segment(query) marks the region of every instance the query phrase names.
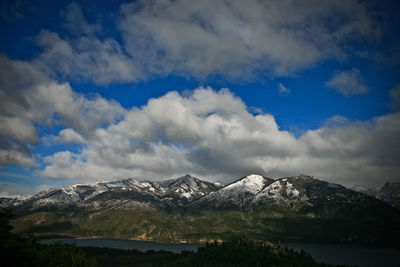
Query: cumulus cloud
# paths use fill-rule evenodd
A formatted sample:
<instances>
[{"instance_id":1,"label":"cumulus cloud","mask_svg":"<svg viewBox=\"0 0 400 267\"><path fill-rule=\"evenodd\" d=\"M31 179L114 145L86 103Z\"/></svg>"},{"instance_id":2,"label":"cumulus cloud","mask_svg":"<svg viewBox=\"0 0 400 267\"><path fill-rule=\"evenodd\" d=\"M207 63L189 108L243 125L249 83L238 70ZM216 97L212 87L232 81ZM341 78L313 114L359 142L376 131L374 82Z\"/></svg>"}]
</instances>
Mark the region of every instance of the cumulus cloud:
<instances>
[{"instance_id":1,"label":"cumulus cloud","mask_svg":"<svg viewBox=\"0 0 400 267\"><path fill-rule=\"evenodd\" d=\"M39 67L44 72L59 80L68 80L89 81L101 85L106 85L113 82L120 83L132 82L142 78L143 74L140 67L124 50L120 43L114 39L96 35L102 35L102 29L100 24L90 24L86 19L80 5L73 3L67 6L63 12L65 23L65 27L69 35L65 36L61 36L57 33L43 29L36 37L37 45L42 49L42 53L35 59L35 65Z\"/></svg>"},{"instance_id":2,"label":"cumulus cloud","mask_svg":"<svg viewBox=\"0 0 400 267\"><path fill-rule=\"evenodd\" d=\"M335 89L339 93L347 97L355 95L359 95L367 93L370 89L362 83L363 81L360 70L354 68L353 69L344 71L337 71L330 80L325 83L326 86Z\"/></svg>"},{"instance_id":3,"label":"cumulus cloud","mask_svg":"<svg viewBox=\"0 0 400 267\"><path fill-rule=\"evenodd\" d=\"M65 80L74 79L88 81L103 85L115 82L133 82L155 76L174 74L202 78L214 75L235 79L250 79L258 75L287 76L308 68L325 59L346 59L351 40L363 41L376 38L380 33L363 4L355 0L343 1L247 0L222 1L154 0L141 0L121 6L118 25L123 42L103 36L101 25L88 23L79 4L70 4L65 11L65 25L71 35L62 35L43 29L35 39L43 51L31 62L12 60L0 55L0 165L38 166L31 150L39 141L36 125L52 126L56 125L62 128L56 136L50 137L53 142L71 143L79 145L78 152L60 151L45 157L39 175L53 179L69 178L90 180L105 178L141 177L145 178L174 177L187 173L226 182L253 172L269 176L281 176L305 173L345 184L377 184L400 177L399 153L400 118L398 113L377 117L368 121L352 121L342 117L331 118L321 128L303 132L299 137L280 129L273 115L259 111L254 115L241 99L227 89L216 91L211 88L199 88L184 94L172 91L161 97L150 99L146 105L126 110L118 103L96 95L89 96L76 93ZM358 68L335 73L326 85L347 96L365 93L370 89L364 85ZM394 104L398 98L397 88L390 92ZM279 83L279 90L282 94L291 90Z\"/></svg>"},{"instance_id":4,"label":"cumulus cloud","mask_svg":"<svg viewBox=\"0 0 400 267\"><path fill-rule=\"evenodd\" d=\"M43 52L36 60L36 64L47 73L49 73L56 77L77 79L86 81L88 80L98 84L106 85L112 82L130 82L135 81L142 76L141 71L131 58L126 55L118 42L113 39L109 39L101 40L93 36L81 36L74 39L63 39L56 33L43 30L37 37L38 44L43 48Z\"/></svg>"},{"instance_id":5,"label":"cumulus cloud","mask_svg":"<svg viewBox=\"0 0 400 267\"><path fill-rule=\"evenodd\" d=\"M300 139L309 145L309 158L320 162L317 166L312 165L317 175L325 174L345 182L346 177L350 180L357 180L363 183L382 183L386 180L391 179L399 179L400 176L398 164L400 155L399 142L397 137L400 133L400 114L396 113L383 116L376 117L369 121L362 122L358 121L348 121L344 124L342 120L338 126L334 125L326 126L316 130L306 132Z\"/></svg>"},{"instance_id":6,"label":"cumulus cloud","mask_svg":"<svg viewBox=\"0 0 400 267\"><path fill-rule=\"evenodd\" d=\"M5 165L10 165L24 167L39 167L35 160L28 145L21 143L17 143L12 141L6 140L2 137L0 137L4 140L1 140L0 157L0 169Z\"/></svg>"},{"instance_id":7,"label":"cumulus cloud","mask_svg":"<svg viewBox=\"0 0 400 267\"><path fill-rule=\"evenodd\" d=\"M69 84L55 82L42 73L35 64L16 60L11 60L1 55L0 60L0 108L0 165L14 165L28 167L37 166L31 151L31 145L38 145L39 138L36 131L36 124L49 126L57 123L72 128L60 133L60 138L68 139L75 138L75 142L78 136L89 138L93 135L93 130L113 122L122 116L125 111L120 104L114 101L105 99L98 95L87 97L73 91Z\"/></svg>"},{"instance_id":8,"label":"cumulus cloud","mask_svg":"<svg viewBox=\"0 0 400 267\"><path fill-rule=\"evenodd\" d=\"M252 115L244 103L227 89L215 91L210 88L198 88L190 94L182 94L171 92L159 98L150 99L143 108L134 108L128 111L124 119L105 128L96 129L94 138L84 148L81 153L73 153L68 151L58 152L45 158L47 166L39 173L44 177L53 178L83 178L92 179L134 177L150 179L156 179L160 177L175 177L186 173L190 173L201 177L228 182L243 175L255 172L269 176L284 176L305 173L348 185L364 183L370 185L382 184L386 179L397 179L400 175L400 168L398 164L400 154L398 137L400 133L400 114L396 113L375 118L369 121L353 121L340 117L333 118L319 129L307 131L297 138L289 132L280 130L273 116L269 114Z\"/></svg>"},{"instance_id":9,"label":"cumulus cloud","mask_svg":"<svg viewBox=\"0 0 400 267\"><path fill-rule=\"evenodd\" d=\"M141 0L121 5L117 26L122 41L104 36L100 24L92 24L87 21L79 4L70 4L64 12L65 24L72 36L65 36L44 30L37 36L38 44L44 51L36 60L45 71L59 77L89 81L103 85L114 83L134 82L156 76L165 76L170 74L206 78L216 74L232 80L245 80L254 78L260 75L279 76L289 76L299 71L309 68L324 59L346 59L351 41L356 40L368 41L379 36L379 28L368 13L365 6L356 0L342 1L321 1L317 0L301 1L290 0L280 1L237 0L233 1L213 0L194 1L184 0L173 1L157 0L147 1Z\"/></svg>"},{"instance_id":10,"label":"cumulus cloud","mask_svg":"<svg viewBox=\"0 0 400 267\"><path fill-rule=\"evenodd\" d=\"M76 132L72 129L70 128L60 130L57 136L50 136L46 138L49 140L47 140L49 144L54 143L52 142L59 143L77 144L81 144L86 143L86 141L84 137L80 134Z\"/></svg>"},{"instance_id":11,"label":"cumulus cloud","mask_svg":"<svg viewBox=\"0 0 400 267\"><path fill-rule=\"evenodd\" d=\"M357 1L296 1L292 0L280 1L237 0L233 1L194 1L183 0L173 1L156 0L152 1L139 1L121 6L122 17L121 28L127 50L141 67L154 74L185 73L200 77L218 74L236 78L252 76L257 73L269 73L270 75L285 76L314 65L318 61L328 58L344 58L346 53L343 44L352 39L357 38L367 39L376 37L378 33L364 6Z\"/></svg>"}]
</instances>

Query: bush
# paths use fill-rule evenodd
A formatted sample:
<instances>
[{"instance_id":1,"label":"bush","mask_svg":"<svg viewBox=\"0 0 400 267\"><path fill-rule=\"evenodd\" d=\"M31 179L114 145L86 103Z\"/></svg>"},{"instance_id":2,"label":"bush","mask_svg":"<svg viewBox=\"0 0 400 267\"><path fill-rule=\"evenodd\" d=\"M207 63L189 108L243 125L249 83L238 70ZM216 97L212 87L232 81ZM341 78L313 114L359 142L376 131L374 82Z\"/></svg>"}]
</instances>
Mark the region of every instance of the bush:
<instances>
[{"instance_id":1,"label":"bush","mask_svg":"<svg viewBox=\"0 0 400 267\"><path fill-rule=\"evenodd\" d=\"M33 236L26 236L11 233L12 228L9 221L13 218L13 214L9 210L2 208L0 211L0 257L2 261L2 266L6 267L33 266L76 267L86 267L97 266L97 264L92 260L87 259L83 251L75 247L75 245L67 244L41 245L37 241Z\"/></svg>"}]
</instances>

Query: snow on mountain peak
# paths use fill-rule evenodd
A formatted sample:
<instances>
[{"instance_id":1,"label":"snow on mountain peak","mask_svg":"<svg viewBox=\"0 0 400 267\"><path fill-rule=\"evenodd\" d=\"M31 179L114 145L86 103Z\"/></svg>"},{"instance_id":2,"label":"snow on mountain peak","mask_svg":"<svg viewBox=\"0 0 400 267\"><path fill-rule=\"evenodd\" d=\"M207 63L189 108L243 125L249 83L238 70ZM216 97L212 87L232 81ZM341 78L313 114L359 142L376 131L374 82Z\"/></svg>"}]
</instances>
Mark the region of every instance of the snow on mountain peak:
<instances>
[{"instance_id":1,"label":"snow on mountain peak","mask_svg":"<svg viewBox=\"0 0 400 267\"><path fill-rule=\"evenodd\" d=\"M189 175L185 175L176 179L172 179L160 182L157 182L157 184L160 188L160 189L164 190L166 195L171 194L171 193L185 198L189 200L198 197L202 196L209 193L217 190L220 188L216 184L205 181L200 180L197 178Z\"/></svg>"},{"instance_id":2,"label":"snow on mountain peak","mask_svg":"<svg viewBox=\"0 0 400 267\"><path fill-rule=\"evenodd\" d=\"M264 178L263 176L253 174L245 177L229 185L224 188L226 190L231 190L240 189L244 190L253 194L255 194L261 190L264 186L265 185Z\"/></svg>"},{"instance_id":3,"label":"snow on mountain peak","mask_svg":"<svg viewBox=\"0 0 400 267\"><path fill-rule=\"evenodd\" d=\"M264 187L268 185L275 180L258 175L253 174L244 177L228 185L197 200L192 204L195 206L202 205L220 207L228 207L234 205L234 206L245 207L257 193L261 191Z\"/></svg>"},{"instance_id":4,"label":"snow on mountain peak","mask_svg":"<svg viewBox=\"0 0 400 267\"><path fill-rule=\"evenodd\" d=\"M223 184L219 182L214 182L214 185L221 188L224 187L224 184Z\"/></svg>"},{"instance_id":5,"label":"snow on mountain peak","mask_svg":"<svg viewBox=\"0 0 400 267\"><path fill-rule=\"evenodd\" d=\"M177 207L189 207L242 208L246 209L266 205L280 205L292 209L311 206L317 201L336 199L353 199L349 197L353 191L345 192L346 189L342 186L319 180L312 177L303 175L273 179L254 174L250 174L224 187L220 184L200 180L187 174L179 178L162 181L138 181L133 179L105 182L99 182L90 185L80 184L48 189L37 194L20 204L24 210L33 210L41 208L62 207L73 205L91 205L95 203L113 203L115 207L122 201L129 203L140 202L166 208ZM394 184L388 184L381 191L380 199L392 203L398 203L399 188ZM357 199L364 194L356 194Z\"/></svg>"}]
</instances>

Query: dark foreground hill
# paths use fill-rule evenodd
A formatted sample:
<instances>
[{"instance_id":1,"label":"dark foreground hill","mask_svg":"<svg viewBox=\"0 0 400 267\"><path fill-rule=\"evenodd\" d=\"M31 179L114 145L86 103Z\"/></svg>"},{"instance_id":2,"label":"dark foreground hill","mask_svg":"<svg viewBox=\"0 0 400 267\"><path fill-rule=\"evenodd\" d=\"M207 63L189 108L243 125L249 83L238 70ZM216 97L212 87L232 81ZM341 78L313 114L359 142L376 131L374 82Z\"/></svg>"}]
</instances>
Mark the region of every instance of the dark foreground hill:
<instances>
[{"instance_id":1,"label":"dark foreground hill","mask_svg":"<svg viewBox=\"0 0 400 267\"><path fill-rule=\"evenodd\" d=\"M99 237L157 241L162 242L204 242L218 240L228 240L239 236L270 241L293 241L347 243L358 243L385 246L400 246L400 211L381 201L366 194L354 191L337 184L333 184L304 175L275 179L250 174L226 186L208 182L189 176L163 182L140 182L133 179L89 185L76 185L44 191L13 207L19 217L13 222L16 231L34 233L42 235L60 235L76 237Z\"/></svg>"},{"instance_id":2,"label":"dark foreground hill","mask_svg":"<svg viewBox=\"0 0 400 267\"><path fill-rule=\"evenodd\" d=\"M207 244L205 247L199 248L197 252L185 251L179 254L175 254L171 252L159 251L160 252L150 251L146 252L130 251L125 251L116 249L96 248L84 248L83 250L90 259L94 259L98 262L99 266L109 267L124 266L203 266L239 266L243 267L248 266L273 266L280 267L295 266L322 267L331 265L316 263L311 256L303 251L299 253L283 248L278 247L270 243L265 242L237 239L229 242L220 244L216 243Z\"/></svg>"}]
</instances>

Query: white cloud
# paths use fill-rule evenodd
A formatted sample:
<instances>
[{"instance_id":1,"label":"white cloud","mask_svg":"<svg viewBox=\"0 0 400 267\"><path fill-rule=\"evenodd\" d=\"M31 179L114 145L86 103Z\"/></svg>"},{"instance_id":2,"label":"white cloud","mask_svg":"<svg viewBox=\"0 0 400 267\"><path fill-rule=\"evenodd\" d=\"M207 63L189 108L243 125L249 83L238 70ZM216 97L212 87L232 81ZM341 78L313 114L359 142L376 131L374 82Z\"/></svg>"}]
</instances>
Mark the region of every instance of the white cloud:
<instances>
[{"instance_id":1,"label":"white cloud","mask_svg":"<svg viewBox=\"0 0 400 267\"><path fill-rule=\"evenodd\" d=\"M217 92L209 88L198 88L190 94L181 95L176 92L171 92L159 98L151 99L144 107L131 109L121 121L104 128L98 128L89 143L84 146L81 153L59 152L45 158L47 165L40 173L43 177L54 178L71 178L78 179L84 177L89 180L109 178L134 177L153 179L161 177L174 177L187 173L211 179L230 181L243 175L254 172L270 176L281 176L305 173L349 185L355 184L380 185L387 179L397 179L400 175L400 168L397 163L400 157L398 138L400 134L400 113L382 116L366 122L352 121L342 117L334 117L319 129L307 131L297 138L287 131L280 130L273 116L269 114L252 115L240 98L236 97L226 88Z\"/></svg>"},{"instance_id":2,"label":"white cloud","mask_svg":"<svg viewBox=\"0 0 400 267\"><path fill-rule=\"evenodd\" d=\"M142 76L141 71L132 59L125 54L120 44L113 39L100 40L94 36L83 36L70 40L61 38L57 33L42 30L37 39L39 44L43 49L43 51L36 60L36 64L44 71L58 77L71 78L77 80L88 80L97 84L101 84L105 85L114 82L130 82L138 80Z\"/></svg>"},{"instance_id":3,"label":"white cloud","mask_svg":"<svg viewBox=\"0 0 400 267\"><path fill-rule=\"evenodd\" d=\"M19 117L15 117L5 116L0 115L0 135L8 135L12 136L19 141L33 143L37 143L38 139L36 135L36 130L32 122L27 119Z\"/></svg>"},{"instance_id":4,"label":"white cloud","mask_svg":"<svg viewBox=\"0 0 400 267\"><path fill-rule=\"evenodd\" d=\"M105 99L98 95L86 97L73 91L69 84L56 82L49 79L39 70L35 64L16 60L11 60L5 57L0 57L0 104L0 165L13 165L29 167L37 166L31 151L30 145L38 144L39 139L37 135L35 124L47 126L57 124L64 125L72 129L60 132L60 138L68 139L74 138L76 142L79 134L82 138L90 138L96 129L113 122L122 116L125 111L120 104L114 101Z\"/></svg>"},{"instance_id":5,"label":"white cloud","mask_svg":"<svg viewBox=\"0 0 400 267\"><path fill-rule=\"evenodd\" d=\"M119 26L123 39L122 43L110 38L98 37L102 33L101 26L87 22L79 5L71 3L65 11L66 27L73 35L69 38L43 29L36 38L43 51L32 63L0 57L0 165L37 166L30 149L39 141L35 125L61 125L65 127L52 141L81 144L79 152L61 151L44 158L45 166L40 172L43 177L53 178L96 179L114 177L173 177L190 172L200 177L232 179L254 172L272 176L294 175L302 172L344 183L382 183L382 179L399 177L399 113L391 114L361 123L338 117L331 118L321 129L304 132L298 139L289 132L280 130L273 116L259 110L257 115L250 114L248 106L226 89L217 92L209 88L198 88L190 94L169 93L162 97L151 99L145 106L127 111L118 103L97 95L90 97L74 92L68 83L56 82L64 78L90 81L104 85L115 82L132 82L158 75L191 75L202 78L212 75L221 75L225 78L248 79L258 75L287 76L308 68L325 59L345 59L349 42L355 39L364 41L379 35L377 28L363 5L356 0L342 1L309 0L235 1L141 0L121 6ZM363 83L358 69L336 73L326 85L347 96L365 93L369 90ZM398 100L397 88L390 93L394 104ZM283 93L291 91L279 83L279 91ZM335 22L325 23L334 18Z\"/></svg>"},{"instance_id":6,"label":"white cloud","mask_svg":"<svg viewBox=\"0 0 400 267\"><path fill-rule=\"evenodd\" d=\"M9 144L5 143L5 148L0 148L0 167L1 169L3 165L11 165L23 167L38 167L38 165L36 161L31 153L29 148L24 144L21 145L13 143ZM3 139L2 141L1 139L2 143L4 143Z\"/></svg>"},{"instance_id":7,"label":"white cloud","mask_svg":"<svg viewBox=\"0 0 400 267\"><path fill-rule=\"evenodd\" d=\"M120 83L133 82L142 78L143 74L140 67L124 50L120 43L114 39L96 36L102 34L102 29L100 24L90 24L84 16L82 8L77 3L72 3L67 6L63 13L65 20L65 27L73 37L62 37L57 33L42 29L36 38L38 44L43 50L41 54L35 59L35 63L43 71L58 79L85 81L90 81L96 84L105 85L115 82Z\"/></svg>"},{"instance_id":8,"label":"white cloud","mask_svg":"<svg viewBox=\"0 0 400 267\"><path fill-rule=\"evenodd\" d=\"M55 137L50 138L52 142L76 144L81 144L86 143L86 141L84 137L78 133L73 130L73 129L68 128L60 131L59 130L58 136L53 136Z\"/></svg>"},{"instance_id":9,"label":"white cloud","mask_svg":"<svg viewBox=\"0 0 400 267\"><path fill-rule=\"evenodd\" d=\"M363 84L363 80L361 74L359 70L355 68L351 70L341 71L335 73L331 79L325 83L326 86L335 89L339 93L347 97L355 95L359 95L367 93L370 89Z\"/></svg>"},{"instance_id":10,"label":"white cloud","mask_svg":"<svg viewBox=\"0 0 400 267\"><path fill-rule=\"evenodd\" d=\"M291 90L289 89L281 83L279 83L278 88L278 92L281 94L289 94Z\"/></svg>"},{"instance_id":11,"label":"white cloud","mask_svg":"<svg viewBox=\"0 0 400 267\"><path fill-rule=\"evenodd\" d=\"M121 6L117 25L110 25L117 27L122 36L123 42L104 36L100 24L90 24L85 18L81 7L77 4L69 4L65 11L66 28L72 33L72 37L66 37L43 29L37 38L38 43L44 50L35 61L47 72L57 77L88 81L100 84L135 82L156 76L165 76L170 74L206 78L213 75L220 75L231 80L248 80L260 75L277 76L289 76L308 68L325 59L345 59L350 49L353 55L355 48L351 46L351 41L356 40L366 41L379 37L379 28L371 17L364 5L355 0L341 1L329 1L311 0L307 1L283 0L264 1L254 0L237 0L228 2L223 0L204 0L195 2L187 0L156 0L150 1L140 0Z\"/></svg>"},{"instance_id":12,"label":"white cloud","mask_svg":"<svg viewBox=\"0 0 400 267\"><path fill-rule=\"evenodd\" d=\"M279 1L238 0L229 2L221 0L207 1L196 1L182 0L174 1L156 0L154 1L139 1L123 5L121 9L123 16L121 22L122 33L126 44L125 48L140 66L148 73L166 75L171 73L180 74L190 74L198 77L219 74L235 78L248 78L259 73L268 73L275 76L286 76L303 69L308 68L321 60L328 58L344 58L346 53L343 45L349 40L359 38L363 39L375 38L378 34L377 28L367 12L365 7L357 1L297 1L293 0ZM331 18L337 18L334 22Z\"/></svg>"}]
</instances>

